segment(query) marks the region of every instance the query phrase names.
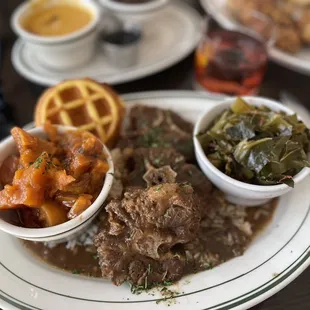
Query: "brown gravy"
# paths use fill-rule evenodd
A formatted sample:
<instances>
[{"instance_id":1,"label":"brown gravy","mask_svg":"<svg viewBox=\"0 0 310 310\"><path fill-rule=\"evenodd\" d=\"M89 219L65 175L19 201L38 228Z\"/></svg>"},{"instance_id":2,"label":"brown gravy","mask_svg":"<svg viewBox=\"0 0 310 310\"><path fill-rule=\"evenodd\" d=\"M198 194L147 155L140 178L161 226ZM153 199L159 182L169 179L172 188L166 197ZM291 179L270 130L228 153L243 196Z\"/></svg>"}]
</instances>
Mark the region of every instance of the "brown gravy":
<instances>
[{"instance_id":1,"label":"brown gravy","mask_svg":"<svg viewBox=\"0 0 310 310\"><path fill-rule=\"evenodd\" d=\"M66 248L66 244L60 244L54 247L50 248L41 243L36 243L28 241L23 241L24 246L37 257L50 265L71 273L94 277L101 277L95 246L75 246L74 250L68 249ZM266 208L262 209L253 207L247 209L247 219L250 223L253 231L252 240L269 225L272 219L278 203L277 198ZM211 252L219 253L223 262L231 258L232 258L223 245L219 246L219 244L210 242L208 246Z\"/></svg>"},{"instance_id":2,"label":"brown gravy","mask_svg":"<svg viewBox=\"0 0 310 310\"><path fill-rule=\"evenodd\" d=\"M66 244L60 244L52 248L45 246L44 243L27 241L23 241L23 245L34 254L39 258L52 266L56 267L74 274L79 274L87 276L96 277L101 277L101 273L98 265L98 261L95 248L79 246L77 246L72 250L66 248Z\"/></svg>"}]
</instances>

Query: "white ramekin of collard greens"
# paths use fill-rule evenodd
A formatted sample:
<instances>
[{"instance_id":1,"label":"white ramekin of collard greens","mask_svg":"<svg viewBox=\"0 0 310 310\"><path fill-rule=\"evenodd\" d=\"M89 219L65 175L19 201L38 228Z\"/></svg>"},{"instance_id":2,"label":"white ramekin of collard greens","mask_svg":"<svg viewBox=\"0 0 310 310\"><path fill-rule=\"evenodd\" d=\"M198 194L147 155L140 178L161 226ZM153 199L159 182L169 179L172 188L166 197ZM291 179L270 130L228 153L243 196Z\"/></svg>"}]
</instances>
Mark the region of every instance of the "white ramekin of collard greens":
<instances>
[{"instance_id":1,"label":"white ramekin of collard greens","mask_svg":"<svg viewBox=\"0 0 310 310\"><path fill-rule=\"evenodd\" d=\"M230 108L237 98L230 98L225 100L224 100L206 111L196 123L194 130L194 145L197 162L204 173L211 181L217 187L226 194L226 199L231 202L236 204L248 206L257 206L265 203L269 200L283 195L294 189L286 184L266 185L259 185L247 183L230 177L213 165L206 155L200 142L197 136L208 130L217 117L218 117L226 110ZM268 99L257 97L244 97L243 100L249 104L255 106L264 106L276 112L282 111L289 115L296 114L292 110L277 102ZM310 170L309 168L305 167L292 177L295 186L305 178L309 174Z\"/></svg>"}]
</instances>

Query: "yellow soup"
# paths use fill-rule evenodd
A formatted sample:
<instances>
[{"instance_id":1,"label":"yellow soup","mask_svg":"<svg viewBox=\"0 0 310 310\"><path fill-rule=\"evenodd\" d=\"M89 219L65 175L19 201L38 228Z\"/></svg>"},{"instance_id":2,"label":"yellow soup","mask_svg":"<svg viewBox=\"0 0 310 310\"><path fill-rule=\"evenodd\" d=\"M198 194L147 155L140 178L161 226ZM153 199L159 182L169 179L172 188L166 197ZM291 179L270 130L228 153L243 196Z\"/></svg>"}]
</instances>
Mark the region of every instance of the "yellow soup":
<instances>
[{"instance_id":1,"label":"yellow soup","mask_svg":"<svg viewBox=\"0 0 310 310\"><path fill-rule=\"evenodd\" d=\"M68 4L62 4L43 8L34 9L27 17L25 17L22 23L24 28L28 31L35 34L45 36L57 36L69 34L82 28L88 24L92 20L93 16L89 10L85 8Z\"/></svg>"}]
</instances>

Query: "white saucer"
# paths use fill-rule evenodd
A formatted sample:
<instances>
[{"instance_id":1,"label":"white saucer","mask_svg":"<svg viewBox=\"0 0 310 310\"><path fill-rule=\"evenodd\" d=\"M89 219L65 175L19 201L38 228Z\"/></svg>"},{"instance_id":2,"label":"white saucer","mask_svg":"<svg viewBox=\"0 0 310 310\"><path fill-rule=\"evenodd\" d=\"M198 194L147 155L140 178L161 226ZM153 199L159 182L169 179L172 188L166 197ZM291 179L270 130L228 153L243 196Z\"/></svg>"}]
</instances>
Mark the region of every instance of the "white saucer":
<instances>
[{"instance_id":1,"label":"white saucer","mask_svg":"<svg viewBox=\"0 0 310 310\"><path fill-rule=\"evenodd\" d=\"M132 81L155 73L172 66L192 52L199 40L200 36L200 30L201 17L196 11L185 4L180 2L174 2L162 10L161 14L157 14L155 20L149 20L144 23L144 31L138 63L134 66L124 69L119 69L109 65L105 56L99 47L96 55L91 62L84 66L68 71L57 71L46 67L38 62L35 53L29 49L26 43L19 39L14 45L12 52L12 60L14 68L25 78L37 84L48 86L54 85L65 79L76 78L89 77L105 83L116 84Z\"/></svg>"},{"instance_id":2,"label":"white saucer","mask_svg":"<svg viewBox=\"0 0 310 310\"><path fill-rule=\"evenodd\" d=\"M99 2L102 6L107 8L113 12L115 13L117 12L121 12L126 14L135 13L142 13L149 12L160 9L161 8L167 4L168 0L152 0L139 3L129 4L131 3L120 2L113 0L99 0Z\"/></svg>"}]
</instances>

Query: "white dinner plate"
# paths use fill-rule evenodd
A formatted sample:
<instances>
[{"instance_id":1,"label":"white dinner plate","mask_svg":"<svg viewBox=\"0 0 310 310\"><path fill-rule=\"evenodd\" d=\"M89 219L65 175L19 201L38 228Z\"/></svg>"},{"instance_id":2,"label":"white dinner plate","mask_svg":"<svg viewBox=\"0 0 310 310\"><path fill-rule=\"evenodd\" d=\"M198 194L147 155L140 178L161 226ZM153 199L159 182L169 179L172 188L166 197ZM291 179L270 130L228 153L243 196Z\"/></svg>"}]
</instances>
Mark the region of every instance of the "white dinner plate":
<instances>
[{"instance_id":1,"label":"white dinner plate","mask_svg":"<svg viewBox=\"0 0 310 310\"><path fill-rule=\"evenodd\" d=\"M181 294L175 298L175 303L168 309L183 310L198 310L205 309L209 310L246 309L253 306L274 294L283 288L298 276L310 264L310 218L309 214L310 206L310 178L309 177L292 191L280 199L279 204L272 221L262 233L258 235L243 256L231 260L211 270L188 276L184 278L174 286ZM65 310L69 309L80 310L156 310L167 309L168 305L164 303L156 303L162 296L155 291L153 295L148 293L137 295L131 294L128 284L117 287L107 280L83 277L58 270L40 261L25 251L19 241L4 233L0 233L0 306L3 310L20 308L26 310ZM124 99L128 104L139 103L152 106L170 109L178 113L187 120L194 122L204 111L213 106L217 102L204 95L187 91L175 92L149 92L126 95Z\"/></svg>"},{"instance_id":2,"label":"white dinner plate","mask_svg":"<svg viewBox=\"0 0 310 310\"><path fill-rule=\"evenodd\" d=\"M270 56L272 60L282 66L300 73L310 75L310 48L303 48L299 53L295 54L290 54L283 51L275 47L270 49ZM221 25L229 27L232 25L236 24L236 22L232 16L227 6L227 0L200 0L200 2L205 11L211 14Z\"/></svg>"},{"instance_id":3,"label":"white dinner plate","mask_svg":"<svg viewBox=\"0 0 310 310\"><path fill-rule=\"evenodd\" d=\"M124 69L116 68L110 65L101 48L98 46L97 52L93 59L88 64L81 67L70 70L61 71L48 68L39 62L35 54L24 41L18 39L14 45L12 52L12 62L15 69L25 78L35 83L46 86L54 85L65 79L84 77L90 77L102 82L106 82L112 84L117 84L131 81L156 73L169 67L177 63L191 53L198 43L201 33L201 16L193 9L186 4L180 1L173 1L166 8L162 10L152 19L145 21L143 25L143 37L141 43L137 65Z\"/></svg>"}]
</instances>

